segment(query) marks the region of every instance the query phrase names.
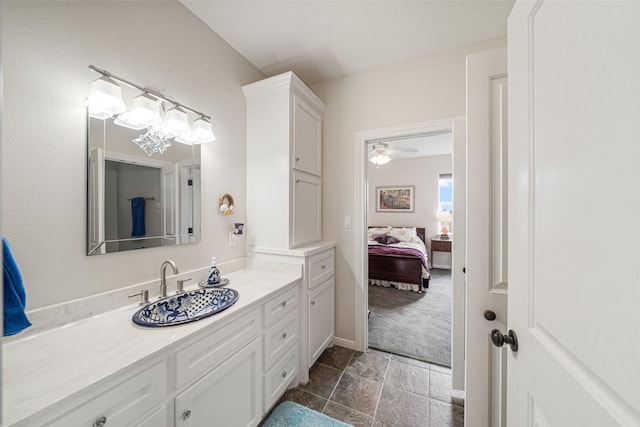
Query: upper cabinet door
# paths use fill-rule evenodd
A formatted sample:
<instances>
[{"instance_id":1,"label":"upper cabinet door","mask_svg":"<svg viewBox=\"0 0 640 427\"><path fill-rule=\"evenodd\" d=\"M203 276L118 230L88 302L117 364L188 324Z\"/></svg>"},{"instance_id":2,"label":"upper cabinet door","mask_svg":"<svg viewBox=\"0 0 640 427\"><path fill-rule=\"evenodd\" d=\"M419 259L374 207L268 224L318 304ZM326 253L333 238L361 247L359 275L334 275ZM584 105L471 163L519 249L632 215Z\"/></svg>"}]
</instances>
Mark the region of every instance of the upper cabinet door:
<instances>
[{"instance_id":1,"label":"upper cabinet door","mask_svg":"<svg viewBox=\"0 0 640 427\"><path fill-rule=\"evenodd\" d=\"M292 163L294 169L318 176L321 176L321 116L302 99L294 94L292 97L293 108L292 115L292 134L293 138Z\"/></svg>"}]
</instances>

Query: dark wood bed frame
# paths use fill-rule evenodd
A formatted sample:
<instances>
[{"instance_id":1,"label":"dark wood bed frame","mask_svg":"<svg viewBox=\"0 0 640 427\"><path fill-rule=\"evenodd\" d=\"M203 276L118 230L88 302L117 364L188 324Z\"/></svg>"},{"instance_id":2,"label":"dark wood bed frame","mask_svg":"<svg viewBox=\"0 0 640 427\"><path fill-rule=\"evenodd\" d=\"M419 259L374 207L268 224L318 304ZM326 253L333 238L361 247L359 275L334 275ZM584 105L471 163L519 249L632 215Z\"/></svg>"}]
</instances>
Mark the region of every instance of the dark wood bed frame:
<instances>
[{"instance_id":1,"label":"dark wood bed frame","mask_svg":"<svg viewBox=\"0 0 640 427\"><path fill-rule=\"evenodd\" d=\"M422 263L420 258L411 255L373 254L369 254L368 257L369 278L372 279L401 282L422 285L422 289L427 289L429 285L429 279L422 279ZM425 228L420 228L416 227L417 234L426 245L425 234ZM378 228L373 225L368 228Z\"/></svg>"}]
</instances>

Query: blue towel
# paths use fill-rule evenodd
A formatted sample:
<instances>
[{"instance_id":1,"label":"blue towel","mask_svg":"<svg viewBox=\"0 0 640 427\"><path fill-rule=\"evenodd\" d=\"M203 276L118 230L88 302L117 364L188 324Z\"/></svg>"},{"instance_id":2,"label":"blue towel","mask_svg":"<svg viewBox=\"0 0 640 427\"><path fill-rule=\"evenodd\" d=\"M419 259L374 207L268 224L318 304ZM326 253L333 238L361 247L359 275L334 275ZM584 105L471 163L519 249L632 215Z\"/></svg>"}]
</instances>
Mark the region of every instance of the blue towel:
<instances>
[{"instance_id":1,"label":"blue towel","mask_svg":"<svg viewBox=\"0 0 640 427\"><path fill-rule=\"evenodd\" d=\"M296 403L289 401L285 401L278 405L263 425L263 427L352 427L351 425L342 422L323 414L305 407Z\"/></svg>"},{"instance_id":2,"label":"blue towel","mask_svg":"<svg viewBox=\"0 0 640 427\"><path fill-rule=\"evenodd\" d=\"M11 252L8 242L3 236L3 264L4 302L4 336L15 335L31 325L24 311L26 303L26 295L21 274Z\"/></svg>"},{"instance_id":3,"label":"blue towel","mask_svg":"<svg viewBox=\"0 0 640 427\"><path fill-rule=\"evenodd\" d=\"M132 228L131 237L138 237L146 235L144 213L145 202L143 197L136 197L131 200L132 216Z\"/></svg>"}]
</instances>

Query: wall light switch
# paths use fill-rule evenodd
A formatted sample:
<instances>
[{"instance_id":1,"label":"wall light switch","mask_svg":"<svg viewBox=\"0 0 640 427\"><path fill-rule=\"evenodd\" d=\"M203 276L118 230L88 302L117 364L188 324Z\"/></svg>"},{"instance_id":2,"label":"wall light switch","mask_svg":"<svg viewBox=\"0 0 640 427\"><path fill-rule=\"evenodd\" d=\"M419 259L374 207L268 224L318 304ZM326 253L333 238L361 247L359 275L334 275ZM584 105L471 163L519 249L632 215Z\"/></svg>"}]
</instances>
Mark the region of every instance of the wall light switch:
<instances>
[{"instance_id":1,"label":"wall light switch","mask_svg":"<svg viewBox=\"0 0 640 427\"><path fill-rule=\"evenodd\" d=\"M344 219L344 227L348 229L350 229L352 226L352 220L351 216L345 216Z\"/></svg>"}]
</instances>

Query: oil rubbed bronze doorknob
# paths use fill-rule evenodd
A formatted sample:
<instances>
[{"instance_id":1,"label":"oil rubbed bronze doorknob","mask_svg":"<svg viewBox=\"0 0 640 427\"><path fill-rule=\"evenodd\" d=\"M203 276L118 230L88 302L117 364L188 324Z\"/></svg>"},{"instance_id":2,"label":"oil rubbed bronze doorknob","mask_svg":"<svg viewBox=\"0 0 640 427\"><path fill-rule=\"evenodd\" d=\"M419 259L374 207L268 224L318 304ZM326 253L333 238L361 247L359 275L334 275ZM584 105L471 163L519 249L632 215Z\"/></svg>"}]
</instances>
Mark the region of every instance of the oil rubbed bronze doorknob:
<instances>
[{"instance_id":1,"label":"oil rubbed bronze doorknob","mask_svg":"<svg viewBox=\"0 0 640 427\"><path fill-rule=\"evenodd\" d=\"M503 335L498 329L494 329L491 333L491 340L493 344L497 347L502 347L505 343L508 344L513 352L518 352L518 342L516 333L512 330L509 330L507 335Z\"/></svg>"},{"instance_id":2,"label":"oil rubbed bronze doorknob","mask_svg":"<svg viewBox=\"0 0 640 427\"><path fill-rule=\"evenodd\" d=\"M483 314L484 318L489 321L494 321L497 317L495 313L491 310L485 310Z\"/></svg>"}]
</instances>

